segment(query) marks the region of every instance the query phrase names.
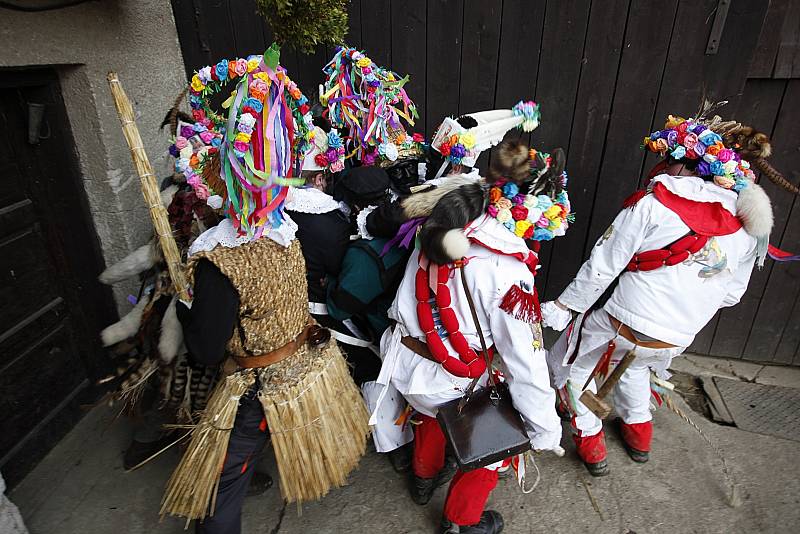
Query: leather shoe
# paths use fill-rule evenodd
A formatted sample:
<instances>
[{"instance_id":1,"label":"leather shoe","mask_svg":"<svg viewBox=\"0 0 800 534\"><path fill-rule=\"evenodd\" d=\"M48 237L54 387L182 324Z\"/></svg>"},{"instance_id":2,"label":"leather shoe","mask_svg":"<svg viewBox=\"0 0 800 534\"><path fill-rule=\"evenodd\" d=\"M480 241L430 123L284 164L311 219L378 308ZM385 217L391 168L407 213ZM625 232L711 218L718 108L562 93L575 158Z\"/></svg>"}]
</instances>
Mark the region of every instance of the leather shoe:
<instances>
[{"instance_id":1,"label":"leather shoe","mask_svg":"<svg viewBox=\"0 0 800 534\"><path fill-rule=\"evenodd\" d=\"M492 510L487 510L482 513L479 523L472 525L462 526L445 519L442 520L441 527L441 534L497 534L501 533L504 527L504 521L500 513Z\"/></svg>"}]
</instances>

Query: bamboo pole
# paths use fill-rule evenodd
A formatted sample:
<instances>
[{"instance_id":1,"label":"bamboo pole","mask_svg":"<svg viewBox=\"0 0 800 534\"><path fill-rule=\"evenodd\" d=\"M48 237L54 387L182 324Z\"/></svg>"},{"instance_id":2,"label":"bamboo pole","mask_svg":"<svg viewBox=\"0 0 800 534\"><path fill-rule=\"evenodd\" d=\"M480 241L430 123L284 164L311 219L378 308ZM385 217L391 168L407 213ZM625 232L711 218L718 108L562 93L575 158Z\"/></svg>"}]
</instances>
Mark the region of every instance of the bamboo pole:
<instances>
[{"instance_id":1,"label":"bamboo pole","mask_svg":"<svg viewBox=\"0 0 800 534\"><path fill-rule=\"evenodd\" d=\"M174 287L181 300L190 300L186 280L180 254L169 223L166 209L162 204L158 185L151 165L144 149L142 140L135 122L134 114L130 101L121 85L115 72L109 72L107 78L116 109L121 122L123 133L129 147L133 163L140 179L142 192L150 213L168 269Z\"/></svg>"}]
</instances>

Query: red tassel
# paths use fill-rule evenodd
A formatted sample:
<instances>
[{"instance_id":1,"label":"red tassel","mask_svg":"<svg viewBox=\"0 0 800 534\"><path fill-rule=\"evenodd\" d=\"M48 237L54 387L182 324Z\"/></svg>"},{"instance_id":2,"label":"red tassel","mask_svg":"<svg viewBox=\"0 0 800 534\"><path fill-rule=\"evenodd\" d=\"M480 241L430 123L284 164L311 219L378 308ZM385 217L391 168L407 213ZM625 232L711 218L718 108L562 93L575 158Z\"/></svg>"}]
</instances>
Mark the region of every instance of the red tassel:
<instances>
[{"instance_id":1,"label":"red tassel","mask_svg":"<svg viewBox=\"0 0 800 534\"><path fill-rule=\"evenodd\" d=\"M642 189L635 192L625 199L623 203L623 209L632 208L649 192L645 189Z\"/></svg>"},{"instance_id":2,"label":"red tassel","mask_svg":"<svg viewBox=\"0 0 800 534\"><path fill-rule=\"evenodd\" d=\"M501 309L515 318L522 321L532 324L541 320L541 315L537 293L535 289L533 293L527 292L516 284L511 286L503 298L500 304Z\"/></svg>"}]
</instances>

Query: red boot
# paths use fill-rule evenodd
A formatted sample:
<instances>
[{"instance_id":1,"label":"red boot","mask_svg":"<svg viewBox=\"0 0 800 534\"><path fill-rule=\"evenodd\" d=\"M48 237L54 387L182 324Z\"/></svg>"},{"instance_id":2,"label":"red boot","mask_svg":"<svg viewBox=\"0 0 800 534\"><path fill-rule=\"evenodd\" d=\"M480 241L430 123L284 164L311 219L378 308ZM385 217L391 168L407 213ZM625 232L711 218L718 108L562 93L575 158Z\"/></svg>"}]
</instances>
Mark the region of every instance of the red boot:
<instances>
[{"instance_id":1,"label":"red boot","mask_svg":"<svg viewBox=\"0 0 800 534\"><path fill-rule=\"evenodd\" d=\"M576 445L578 455L584 463L588 470L592 476L605 476L610 472L606 458L607 454L604 435L602 429L599 433L592 436L581 436L573 435L573 439Z\"/></svg>"},{"instance_id":2,"label":"red boot","mask_svg":"<svg viewBox=\"0 0 800 534\"><path fill-rule=\"evenodd\" d=\"M639 463L646 463L649 459L649 452L651 447L652 431L652 421L647 421L649 422L629 424L621 422L621 433L626 450L631 459Z\"/></svg>"}]
</instances>

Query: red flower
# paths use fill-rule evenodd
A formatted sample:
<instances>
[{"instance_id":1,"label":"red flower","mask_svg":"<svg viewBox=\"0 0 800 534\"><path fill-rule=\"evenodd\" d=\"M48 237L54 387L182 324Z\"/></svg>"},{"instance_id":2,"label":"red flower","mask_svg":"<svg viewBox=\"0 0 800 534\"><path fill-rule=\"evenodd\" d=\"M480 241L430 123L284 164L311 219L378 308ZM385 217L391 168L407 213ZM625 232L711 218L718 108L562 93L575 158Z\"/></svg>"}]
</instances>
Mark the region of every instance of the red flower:
<instances>
[{"instance_id":1,"label":"red flower","mask_svg":"<svg viewBox=\"0 0 800 534\"><path fill-rule=\"evenodd\" d=\"M689 124L687 121L685 121L677 125L676 129L679 133L683 133L685 134L688 128Z\"/></svg>"},{"instance_id":2,"label":"red flower","mask_svg":"<svg viewBox=\"0 0 800 534\"><path fill-rule=\"evenodd\" d=\"M679 144L683 144L683 142L687 134L685 131L681 132L680 130L677 134L677 141ZM684 124L686 123L681 123Z\"/></svg>"},{"instance_id":3,"label":"red flower","mask_svg":"<svg viewBox=\"0 0 800 534\"><path fill-rule=\"evenodd\" d=\"M685 157L693 160L699 158L699 155L692 149L687 149L686 152Z\"/></svg>"},{"instance_id":4,"label":"red flower","mask_svg":"<svg viewBox=\"0 0 800 534\"><path fill-rule=\"evenodd\" d=\"M195 121L202 121L205 117L205 112L201 109L193 109L192 111L192 115Z\"/></svg>"},{"instance_id":5,"label":"red flower","mask_svg":"<svg viewBox=\"0 0 800 534\"><path fill-rule=\"evenodd\" d=\"M321 167L325 167L328 165L328 161L325 155L320 153L316 155L314 159L315 163Z\"/></svg>"},{"instance_id":6,"label":"red flower","mask_svg":"<svg viewBox=\"0 0 800 534\"><path fill-rule=\"evenodd\" d=\"M523 239L529 239L533 236L535 229L536 225L531 225L531 226L527 228L527 229L523 235Z\"/></svg>"},{"instance_id":7,"label":"red flower","mask_svg":"<svg viewBox=\"0 0 800 534\"><path fill-rule=\"evenodd\" d=\"M241 112L242 114L247 113L249 113L255 117L257 117L258 113L251 107L246 105L241 108Z\"/></svg>"},{"instance_id":8,"label":"red flower","mask_svg":"<svg viewBox=\"0 0 800 534\"><path fill-rule=\"evenodd\" d=\"M304 104L300 106L300 110L301 114L305 115L310 109L308 104Z\"/></svg>"},{"instance_id":9,"label":"red flower","mask_svg":"<svg viewBox=\"0 0 800 534\"><path fill-rule=\"evenodd\" d=\"M449 142L447 141L441 144L439 149L441 154L446 157L450 154L452 148Z\"/></svg>"},{"instance_id":10,"label":"red flower","mask_svg":"<svg viewBox=\"0 0 800 534\"><path fill-rule=\"evenodd\" d=\"M528 214L528 209L521 205L516 205L511 208L511 213L514 220L518 221L526 219Z\"/></svg>"},{"instance_id":11,"label":"red flower","mask_svg":"<svg viewBox=\"0 0 800 534\"><path fill-rule=\"evenodd\" d=\"M215 154L218 152L218 148L214 147L212 147L208 149L208 153L211 154Z\"/></svg>"},{"instance_id":12,"label":"red flower","mask_svg":"<svg viewBox=\"0 0 800 534\"><path fill-rule=\"evenodd\" d=\"M417 143L424 143L425 139L423 135L419 133L414 133L412 136L413 141Z\"/></svg>"}]
</instances>

